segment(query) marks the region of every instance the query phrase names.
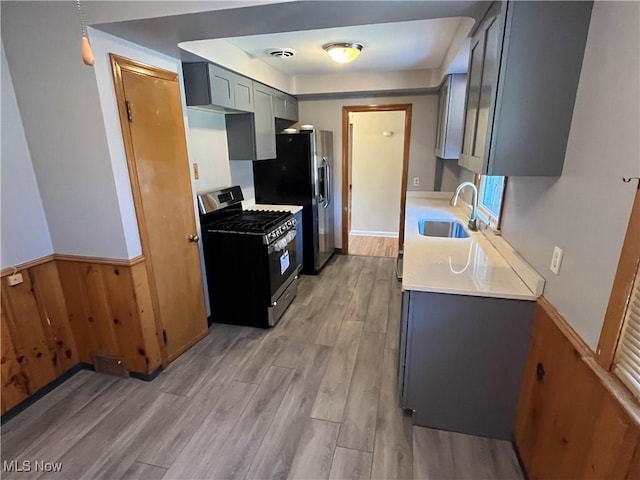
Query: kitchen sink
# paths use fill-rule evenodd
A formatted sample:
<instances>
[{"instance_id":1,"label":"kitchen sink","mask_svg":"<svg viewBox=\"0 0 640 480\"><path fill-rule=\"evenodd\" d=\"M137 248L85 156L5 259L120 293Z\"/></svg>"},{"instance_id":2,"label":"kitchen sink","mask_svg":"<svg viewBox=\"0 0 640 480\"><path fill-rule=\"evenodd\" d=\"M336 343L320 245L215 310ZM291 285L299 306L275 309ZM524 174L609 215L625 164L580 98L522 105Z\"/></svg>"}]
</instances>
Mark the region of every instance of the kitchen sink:
<instances>
[{"instance_id":1,"label":"kitchen sink","mask_svg":"<svg viewBox=\"0 0 640 480\"><path fill-rule=\"evenodd\" d=\"M467 231L461 223L455 220L419 220L418 225L420 235L431 237L460 238L468 238L469 236Z\"/></svg>"}]
</instances>

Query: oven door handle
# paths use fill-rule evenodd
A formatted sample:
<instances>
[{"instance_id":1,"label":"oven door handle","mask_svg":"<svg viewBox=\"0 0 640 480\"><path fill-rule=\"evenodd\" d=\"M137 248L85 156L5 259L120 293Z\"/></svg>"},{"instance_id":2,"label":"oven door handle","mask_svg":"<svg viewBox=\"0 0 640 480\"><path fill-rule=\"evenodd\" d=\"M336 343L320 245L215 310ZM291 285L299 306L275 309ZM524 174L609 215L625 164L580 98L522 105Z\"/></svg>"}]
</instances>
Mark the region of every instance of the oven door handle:
<instances>
[{"instance_id":1,"label":"oven door handle","mask_svg":"<svg viewBox=\"0 0 640 480\"><path fill-rule=\"evenodd\" d=\"M294 230L290 230L284 235L280 237L268 246L268 253L270 254L276 251L282 251L286 250L289 245L294 242L298 231Z\"/></svg>"}]
</instances>

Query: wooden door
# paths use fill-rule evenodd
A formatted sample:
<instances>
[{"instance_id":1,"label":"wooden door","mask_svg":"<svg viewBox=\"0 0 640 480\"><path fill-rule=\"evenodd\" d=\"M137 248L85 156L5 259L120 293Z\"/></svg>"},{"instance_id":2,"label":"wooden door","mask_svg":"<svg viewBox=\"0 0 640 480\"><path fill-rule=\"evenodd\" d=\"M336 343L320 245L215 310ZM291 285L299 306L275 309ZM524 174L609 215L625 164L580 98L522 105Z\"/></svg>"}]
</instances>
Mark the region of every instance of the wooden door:
<instances>
[{"instance_id":1,"label":"wooden door","mask_svg":"<svg viewBox=\"0 0 640 480\"><path fill-rule=\"evenodd\" d=\"M112 66L121 122L144 256L146 257L152 290L155 290L155 306L161 343L166 347L165 363L174 359L206 334L207 327L191 185L178 74L140 64L111 54Z\"/></svg>"}]
</instances>

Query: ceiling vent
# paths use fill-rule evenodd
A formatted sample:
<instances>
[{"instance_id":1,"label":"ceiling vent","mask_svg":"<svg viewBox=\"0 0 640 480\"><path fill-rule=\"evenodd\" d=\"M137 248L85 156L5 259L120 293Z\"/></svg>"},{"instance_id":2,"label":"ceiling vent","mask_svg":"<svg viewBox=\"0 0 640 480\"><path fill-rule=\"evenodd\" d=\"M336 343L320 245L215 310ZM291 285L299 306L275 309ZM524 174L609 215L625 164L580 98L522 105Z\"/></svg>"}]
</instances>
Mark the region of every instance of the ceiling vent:
<instances>
[{"instance_id":1,"label":"ceiling vent","mask_svg":"<svg viewBox=\"0 0 640 480\"><path fill-rule=\"evenodd\" d=\"M267 51L268 54L274 57L280 58L284 58L284 59L292 57L296 54L296 51L290 48L278 48L274 49L271 49Z\"/></svg>"}]
</instances>

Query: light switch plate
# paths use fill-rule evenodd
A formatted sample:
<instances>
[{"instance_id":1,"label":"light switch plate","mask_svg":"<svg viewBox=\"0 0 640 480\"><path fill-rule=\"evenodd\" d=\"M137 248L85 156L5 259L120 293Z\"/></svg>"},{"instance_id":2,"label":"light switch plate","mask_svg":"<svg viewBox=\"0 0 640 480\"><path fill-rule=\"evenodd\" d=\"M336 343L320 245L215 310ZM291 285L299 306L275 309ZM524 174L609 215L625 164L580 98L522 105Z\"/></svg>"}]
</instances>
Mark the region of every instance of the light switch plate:
<instances>
[{"instance_id":1,"label":"light switch plate","mask_svg":"<svg viewBox=\"0 0 640 480\"><path fill-rule=\"evenodd\" d=\"M12 287L20 284L23 283L23 278L22 274L18 272L19 273L17 273L13 275L9 275L7 278L8 286Z\"/></svg>"},{"instance_id":2,"label":"light switch plate","mask_svg":"<svg viewBox=\"0 0 640 480\"><path fill-rule=\"evenodd\" d=\"M563 250L555 245L554 249L551 262L550 269L554 274L559 275L561 265L563 256Z\"/></svg>"}]
</instances>

